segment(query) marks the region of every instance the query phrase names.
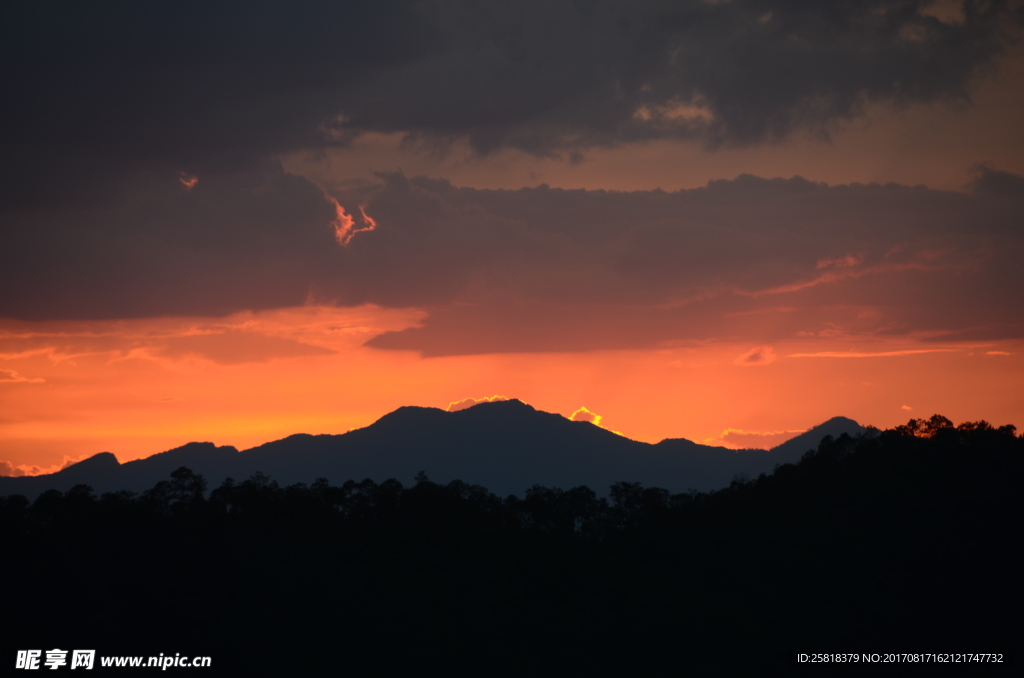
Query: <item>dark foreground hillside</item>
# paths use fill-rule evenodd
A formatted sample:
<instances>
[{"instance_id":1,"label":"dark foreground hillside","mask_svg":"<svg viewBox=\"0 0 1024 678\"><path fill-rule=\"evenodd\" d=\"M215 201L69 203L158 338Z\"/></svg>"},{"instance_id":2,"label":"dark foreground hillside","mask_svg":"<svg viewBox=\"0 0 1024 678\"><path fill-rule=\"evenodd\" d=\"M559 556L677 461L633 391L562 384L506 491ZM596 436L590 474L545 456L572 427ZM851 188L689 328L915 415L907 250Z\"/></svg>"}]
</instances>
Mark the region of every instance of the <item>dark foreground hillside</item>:
<instances>
[{"instance_id":1,"label":"dark foreground hillside","mask_svg":"<svg viewBox=\"0 0 1024 678\"><path fill-rule=\"evenodd\" d=\"M43 494L33 504L19 496L0 500L4 629L0 661L13 666L16 649L95 648L99 655L211 655L213 668L189 672L206 675L420 675L446 671L454 675L599 675L815 673L820 668L797 664L797 653L1003 653L1004 664L964 667L974 676L1018 670L1022 559L1019 554L1023 441L1011 427L951 423L935 417L868 438L827 440L797 463L715 493L678 495L630 484L616 485L608 502L585 487L565 491L536 487L521 498L500 498L479 487L421 481L408 488L396 482L281 487L261 476L205 492L204 481L184 468L142 496L109 493L97 499L87 487ZM858 666L852 673L872 675L878 667ZM929 675L951 667L931 664Z\"/></svg>"}]
</instances>

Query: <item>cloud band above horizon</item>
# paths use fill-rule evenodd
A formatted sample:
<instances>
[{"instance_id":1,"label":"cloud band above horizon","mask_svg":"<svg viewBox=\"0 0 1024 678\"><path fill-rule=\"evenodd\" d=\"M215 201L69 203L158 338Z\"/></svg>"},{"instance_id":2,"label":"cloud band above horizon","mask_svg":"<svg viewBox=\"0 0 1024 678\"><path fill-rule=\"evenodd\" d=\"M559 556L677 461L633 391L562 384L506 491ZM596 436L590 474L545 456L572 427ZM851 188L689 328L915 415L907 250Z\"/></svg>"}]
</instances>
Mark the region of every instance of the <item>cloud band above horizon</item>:
<instances>
[{"instance_id":1,"label":"cloud band above horizon","mask_svg":"<svg viewBox=\"0 0 1024 678\"><path fill-rule=\"evenodd\" d=\"M0 285L18 292L0 299L0 317L34 320L226 315L237 311L292 307L310 303L426 309L423 325L374 337L371 347L420 351L428 355L647 347L673 342L737 337L760 344L788 337L901 336L943 341L1004 339L1023 336L1024 323L1005 310L1019 304L1024 291L1022 214L1024 191L993 192L977 185L971 194L889 185L828 186L796 178L785 180L743 176L692 190L616 192L536 188L514 191L459 189L443 181L381 173L379 186L326 195L307 181L271 165L258 172L207 176L188 190L179 183L133 197L130 205L91 210L87 220L68 225L57 211L22 214L4 240L12 262L0 272ZM374 227L338 242L336 200L372 221Z\"/></svg>"}]
</instances>

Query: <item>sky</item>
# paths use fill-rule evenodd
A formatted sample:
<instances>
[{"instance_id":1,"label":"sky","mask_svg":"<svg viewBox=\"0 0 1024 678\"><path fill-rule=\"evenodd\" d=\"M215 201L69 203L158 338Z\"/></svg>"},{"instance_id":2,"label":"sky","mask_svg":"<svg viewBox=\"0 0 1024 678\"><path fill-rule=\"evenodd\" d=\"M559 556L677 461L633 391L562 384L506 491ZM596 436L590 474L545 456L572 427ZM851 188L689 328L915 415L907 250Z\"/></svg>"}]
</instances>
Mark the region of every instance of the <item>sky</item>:
<instances>
[{"instance_id":1,"label":"sky","mask_svg":"<svg viewBox=\"0 0 1024 678\"><path fill-rule=\"evenodd\" d=\"M882 428L933 415L1024 426L1024 3L1019 0L768 0L291 2L201 3L5 3L0 10L3 105L0 120L0 475L42 474L105 450L126 462L197 440L246 448L295 433L345 433L406 404L456 409L486 398L513 398L644 441L681 438L730 447L770 447L839 414Z\"/></svg>"}]
</instances>

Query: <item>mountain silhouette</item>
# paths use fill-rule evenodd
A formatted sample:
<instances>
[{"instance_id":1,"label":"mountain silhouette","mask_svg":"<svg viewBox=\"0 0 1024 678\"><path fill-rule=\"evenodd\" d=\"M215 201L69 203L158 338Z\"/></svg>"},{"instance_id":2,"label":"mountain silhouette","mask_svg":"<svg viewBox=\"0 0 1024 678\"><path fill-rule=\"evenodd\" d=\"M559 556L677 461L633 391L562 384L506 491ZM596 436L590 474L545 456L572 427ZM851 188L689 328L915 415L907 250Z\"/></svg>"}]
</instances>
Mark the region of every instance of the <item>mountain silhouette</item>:
<instances>
[{"instance_id":1,"label":"mountain silhouette","mask_svg":"<svg viewBox=\"0 0 1024 678\"><path fill-rule=\"evenodd\" d=\"M368 478L378 482L392 478L408 484L422 471L433 481L445 483L457 479L484 486L499 495L520 494L533 485L568 488L584 485L604 494L613 483L624 481L665 488L672 492L707 491L727 486L732 480L770 472L778 464L794 462L828 435L861 435L867 430L851 419L836 417L770 450L755 449L735 450L698 444L684 439L667 439L653 445L626 438L586 422L573 422L559 415L537 410L517 400L484 403L454 412L422 407L400 407L367 427L338 435L297 434L241 452L230 446L218 447L211 443L195 443L120 465L111 453L100 453L53 474L31 477L0 478L0 495L21 494L32 498L50 489L65 491L78 484L90 485L98 493L123 490L145 491L183 465L206 478L212 488L228 477L243 480L260 471L282 485L326 479L335 484Z\"/></svg>"}]
</instances>

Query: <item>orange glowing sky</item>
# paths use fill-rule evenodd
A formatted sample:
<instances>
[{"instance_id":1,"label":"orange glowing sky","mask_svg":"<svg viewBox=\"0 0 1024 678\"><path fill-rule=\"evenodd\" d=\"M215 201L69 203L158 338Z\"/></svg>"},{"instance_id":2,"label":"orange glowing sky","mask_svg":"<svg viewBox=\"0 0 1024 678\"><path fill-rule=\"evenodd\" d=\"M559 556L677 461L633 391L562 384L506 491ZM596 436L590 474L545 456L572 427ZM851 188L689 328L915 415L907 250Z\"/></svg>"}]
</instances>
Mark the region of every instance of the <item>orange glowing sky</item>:
<instances>
[{"instance_id":1,"label":"orange glowing sky","mask_svg":"<svg viewBox=\"0 0 1024 678\"><path fill-rule=\"evenodd\" d=\"M268 17L224 15L235 41L225 50L193 26L127 16L122 35L108 35L106 17L85 13L70 33L28 10L15 34L27 70L9 93L11 122L0 129L8 166L0 196L0 473L44 473L105 450L129 461L197 440L246 448L296 433L343 433L407 404L444 408L469 398L511 397L651 443L672 436L732 447L771 447L837 414L883 428L930 415L1024 426L1024 124L1024 15L1010 3L870 1L800 9L750 0L696 1L673 4L604 3L589 15L571 3L461 13L459 3L362 6L360 38L353 42L343 5ZM97 91L87 72L103 72L110 86ZM818 30L833 20L841 41Z\"/></svg>"},{"instance_id":2,"label":"orange glowing sky","mask_svg":"<svg viewBox=\"0 0 1024 678\"><path fill-rule=\"evenodd\" d=\"M568 417L583 405L604 418L602 424L631 438L652 442L672 436L735 446L773 445L838 413L884 428L939 411L957 421L985 418L1001 423L1017 421L1024 408L1024 345L1018 341L923 346L907 342L832 343L824 356L821 343L792 341L773 345L771 363L745 366L736 362L753 348L743 343L716 342L650 350L488 355L423 358L412 352L383 351L360 346L373 333L414 324L419 313L365 308L305 307L215 319L168 319L89 323L4 323L1 336L5 347L0 395L2 445L7 462L28 472L49 469L100 451L112 451L124 462L201 439L244 449L297 432L338 433L369 424L388 411L407 404L444 408L462 398L503 394ZM739 431L777 435L741 436Z\"/></svg>"}]
</instances>

